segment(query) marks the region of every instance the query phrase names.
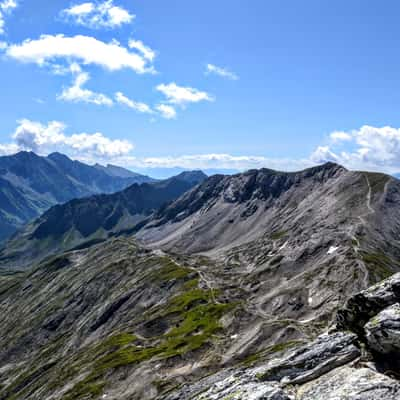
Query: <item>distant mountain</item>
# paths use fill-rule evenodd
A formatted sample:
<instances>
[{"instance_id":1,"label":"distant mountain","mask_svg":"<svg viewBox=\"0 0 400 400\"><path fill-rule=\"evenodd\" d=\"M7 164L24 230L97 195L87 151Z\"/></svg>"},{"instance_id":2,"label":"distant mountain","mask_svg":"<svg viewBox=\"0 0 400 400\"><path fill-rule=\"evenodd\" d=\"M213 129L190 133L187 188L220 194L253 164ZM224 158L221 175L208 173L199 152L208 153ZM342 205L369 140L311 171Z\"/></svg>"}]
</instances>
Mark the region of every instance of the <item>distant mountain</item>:
<instances>
[{"instance_id":1,"label":"distant mountain","mask_svg":"<svg viewBox=\"0 0 400 400\"><path fill-rule=\"evenodd\" d=\"M78 161L74 161L59 153L53 153L46 157L39 156L32 152L21 152L14 155L0 157L0 241L5 239L23 225L41 214L53 205L66 202L72 199L88 196L99 193L112 193L123 189L134 183L150 182L152 179L123 169L111 166L102 168L87 165Z\"/></svg>"},{"instance_id":2,"label":"distant mountain","mask_svg":"<svg viewBox=\"0 0 400 400\"><path fill-rule=\"evenodd\" d=\"M61 205L56 205L11 238L0 252L0 267L22 267L29 264L34 260L38 260L55 253L85 246L101 241L118 234L127 233L148 216L163 205L176 199L184 193L208 177L200 171L187 171L167 180L140 184L136 183L124 190L113 194L96 195L80 199L76 199Z\"/></svg>"},{"instance_id":3,"label":"distant mountain","mask_svg":"<svg viewBox=\"0 0 400 400\"><path fill-rule=\"evenodd\" d=\"M142 175L140 174L115 165L109 164L107 166L103 166L99 164L95 164L94 167L112 177L127 178L132 178L136 179L136 183L143 183L155 181L156 180L146 175Z\"/></svg>"},{"instance_id":4,"label":"distant mountain","mask_svg":"<svg viewBox=\"0 0 400 400\"><path fill-rule=\"evenodd\" d=\"M396 259L400 256L400 247L393 232L398 232L400 221L398 202L400 198L400 181L385 174L350 171L334 163L327 164L292 173L280 172L267 169L253 170L232 176L214 175L158 212L138 233L138 237L150 246L181 253L221 254L225 252L240 252L241 258L256 255L288 252L290 248L298 247L296 254L288 254L293 259L301 256L309 240L315 243L314 255L321 253L320 265L329 257L328 251L330 246L337 247L336 255L346 248L349 237L357 241L356 235L365 235L364 229L373 229L378 233L369 245L371 250L376 246L375 242L392 243L389 250ZM271 238L277 238L274 248L270 248ZM364 227L367 215L369 219L369 227Z\"/></svg>"},{"instance_id":5,"label":"distant mountain","mask_svg":"<svg viewBox=\"0 0 400 400\"><path fill-rule=\"evenodd\" d=\"M180 173L185 171L187 169L180 167L175 167L165 168L160 167L156 168L137 168L137 171L142 174L149 175L156 178L161 179L166 179L170 177L178 175ZM236 169L216 168L205 168L207 169L202 168L202 171L208 176L218 174L229 175L236 174L241 171Z\"/></svg>"}]
</instances>

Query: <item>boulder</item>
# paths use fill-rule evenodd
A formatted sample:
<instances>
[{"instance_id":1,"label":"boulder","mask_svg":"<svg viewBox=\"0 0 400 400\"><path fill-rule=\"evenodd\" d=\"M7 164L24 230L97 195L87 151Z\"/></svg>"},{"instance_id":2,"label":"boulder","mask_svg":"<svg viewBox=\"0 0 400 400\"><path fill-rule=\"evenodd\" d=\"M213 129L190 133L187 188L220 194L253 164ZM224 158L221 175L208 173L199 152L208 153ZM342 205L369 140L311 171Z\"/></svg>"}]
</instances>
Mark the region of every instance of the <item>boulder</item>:
<instances>
[{"instance_id":1,"label":"boulder","mask_svg":"<svg viewBox=\"0 0 400 400\"><path fill-rule=\"evenodd\" d=\"M370 320L365 326L365 335L367 343L372 350L382 355L393 354L400 354L400 304L396 303L382 311Z\"/></svg>"},{"instance_id":2,"label":"boulder","mask_svg":"<svg viewBox=\"0 0 400 400\"><path fill-rule=\"evenodd\" d=\"M360 356L360 351L356 344L357 338L356 334L345 332L338 332L330 335L326 334L320 336L313 342L301 347L289 354L286 358L273 362L269 368L262 373L261 380L266 381L276 381L288 384L301 384L317 378L333 369L350 362Z\"/></svg>"},{"instance_id":3,"label":"boulder","mask_svg":"<svg viewBox=\"0 0 400 400\"><path fill-rule=\"evenodd\" d=\"M239 369L209 376L198 382L181 388L176 392L166 397L165 400L218 400L222 399L237 400L292 400L295 398L290 396L279 386L277 382L260 382L257 378L256 370L245 370Z\"/></svg>"},{"instance_id":4,"label":"boulder","mask_svg":"<svg viewBox=\"0 0 400 400\"><path fill-rule=\"evenodd\" d=\"M364 325L373 317L386 308L396 303L400 302L400 273L398 273L385 280L351 297L342 309L338 311L337 318L337 328L344 330L348 329L362 335L364 334Z\"/></svg>"},{"instance_id":5,"label":"boulder","mask_svg":"<svg viewBox=\"0 0 400 400\"><path fill-rule=\"evenodd\" d=\"M395 400L400 400L400 383L389 377L367 368L354 368L345 366L334 370L314 381L302 386L298 390L296 399L301 400Z\"/></svg>"}]
</instances>

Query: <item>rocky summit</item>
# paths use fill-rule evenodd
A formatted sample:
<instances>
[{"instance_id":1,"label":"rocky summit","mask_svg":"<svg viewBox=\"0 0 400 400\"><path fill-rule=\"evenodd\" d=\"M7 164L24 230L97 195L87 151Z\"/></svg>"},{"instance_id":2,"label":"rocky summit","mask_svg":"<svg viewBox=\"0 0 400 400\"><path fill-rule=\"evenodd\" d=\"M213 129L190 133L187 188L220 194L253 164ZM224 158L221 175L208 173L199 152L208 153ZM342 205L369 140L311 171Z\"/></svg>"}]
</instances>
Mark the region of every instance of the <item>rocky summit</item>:
<instances>
[{"instance_id":1,"label":"rocky summit","mask_svg":"<svg viewBox=\"0 0 400 400\"><path fill-rule=\"evenodd\" d=\"M400 233L400 181L383 174L349 171L336 164L330 163L292 174L263 169L230 176L217 175L204 179L197 174L184 176L190 183L182 192L143 211L137 196L127 197L130 188L111 196L127 210L141 210L140 222L131 221L128 229L116 229L94 242L46 253L49 237L36 238L37 258L21 268L3 268L0 277L0 399L38 399L69 400L79 399L166 400L363 400L400 399L400 270L398 237ZM78 202L84 206L74 208L74 230L85 215L111 216L113 208L100 208L102 196ZM35 229L50 220L51 210L35 224ZM30 248L22 236L17 249ZM166 182L151 187L169 191Z\"/></svg>"}]
</instances>

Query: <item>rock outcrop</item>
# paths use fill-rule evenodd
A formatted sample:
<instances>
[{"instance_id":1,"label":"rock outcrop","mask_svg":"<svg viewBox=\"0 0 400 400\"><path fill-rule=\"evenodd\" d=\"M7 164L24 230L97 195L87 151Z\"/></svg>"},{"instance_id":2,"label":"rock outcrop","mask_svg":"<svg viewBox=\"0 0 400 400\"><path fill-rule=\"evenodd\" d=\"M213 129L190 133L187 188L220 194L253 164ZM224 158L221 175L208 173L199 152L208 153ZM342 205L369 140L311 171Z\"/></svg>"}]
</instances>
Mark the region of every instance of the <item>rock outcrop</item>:
<instances>
[{"instance_id":1,"label":"rock outcrop","mask_svg":"<svg viewBox=\"0 0 400 400\"><path fill-rule=\"evenodd\" d=\"M303 346L299 348L282 360L276 362L263 373L261 379L267 381L277 381L286 384L301 384L315 379L335 368L347 364L360 356L360 351L356 344L357 340L357 336L352 333L339 332L331 335L322 335L310 344Z\"/></svg>"},{"instance_id":2,"label":"rock outcrop","mask_svg":"<svg viewBox=\"0 0 400 400\"><path fill-rule=\"evenodd\" d=\"M399 382L389 377L368 368L357 368L346 366L334 370L314 381L298 389L296 400L398 400L400 397L400 387Z\"/></svg>"},{"instance_id":3,"label":"rock outcrop","mask_svg":"<svg viewBox=\"0 0 400 400\"><path fill-rule=\"evenodd\" d=\"M380 312L380 313L371 319L365 326L366 340L370 348L379 354L386 355L395 354L400 355L400 304L396 303Z\"/></svg>"},{"instance_id":4,"label":"rock outcrop","mask_svg":"<svg viewBox=\"0 0 400 400\"><path fill-rule=\"evenodd\" d=\"M400 274L396 274L374 286L351 297L337 314L337 323L339 328L344 329L349 329L363 335L365 324L373 317L386 308L396 303L400 302Z\"/></svg>"},{"instance_id":5,"label":"rock outcrop","mask_svg":"<svg viewBox=\"0 0 400 400\"><path fill-rule=\"evenodd\" d=\"M400 281L400 273L350 298L344 307L338 313L338 322L332 333L320 335L317 339L308 344L299 347L280 358L271 360L266 366L261 365L256 368L233 370L207 377L195 384L183 387L169 396L167 400L186 400L190 399L203 400L229 399L298 400L400 400L399 364L395 362L400 356L400 306L398 302L398 289ZM346 331L340 331L341 327L346 327Z\"/></svg>"}]
</instances>

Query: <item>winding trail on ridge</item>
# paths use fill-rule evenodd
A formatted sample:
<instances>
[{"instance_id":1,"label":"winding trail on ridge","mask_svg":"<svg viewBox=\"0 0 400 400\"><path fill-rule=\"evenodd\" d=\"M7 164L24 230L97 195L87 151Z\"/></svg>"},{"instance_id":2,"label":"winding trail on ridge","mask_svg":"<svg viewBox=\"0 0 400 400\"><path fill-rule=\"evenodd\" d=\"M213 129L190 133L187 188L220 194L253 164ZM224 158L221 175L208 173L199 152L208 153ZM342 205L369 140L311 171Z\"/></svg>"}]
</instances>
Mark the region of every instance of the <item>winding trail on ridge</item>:
<instances>
[{"instance_id":1,"label":"winding trail on ridge","mask_svg":"<svg viewBox=\"0 0 400 400\"><path fill-rule=\"evenodd\" d=\"M372 191L371 185L367 175L363 174L365 178L367 185L368 189L365 202L366 202L365 209L366 207L366 212L358 216L359 223L351 226L348 234L351 240L357 244L352 246L357 256L359 252L360 248L360 244L359 239L354 235L360 225L366 226L367 223L365 218L375 213L375 211L371 205ZM363 284L363 288L367 288L369 285L369 273L367 268L364 262L357 257L357 263L364 276L362 284Z\"/></svg>"}]
</instances>

